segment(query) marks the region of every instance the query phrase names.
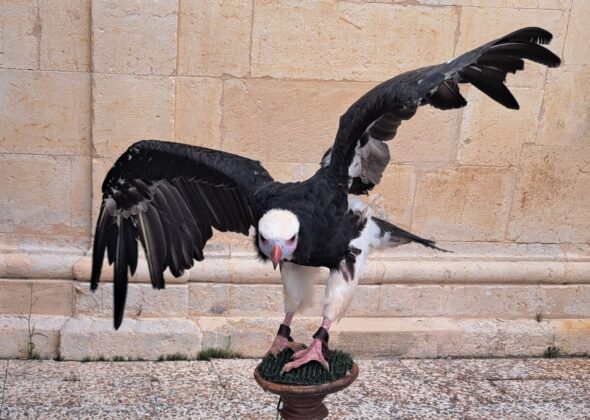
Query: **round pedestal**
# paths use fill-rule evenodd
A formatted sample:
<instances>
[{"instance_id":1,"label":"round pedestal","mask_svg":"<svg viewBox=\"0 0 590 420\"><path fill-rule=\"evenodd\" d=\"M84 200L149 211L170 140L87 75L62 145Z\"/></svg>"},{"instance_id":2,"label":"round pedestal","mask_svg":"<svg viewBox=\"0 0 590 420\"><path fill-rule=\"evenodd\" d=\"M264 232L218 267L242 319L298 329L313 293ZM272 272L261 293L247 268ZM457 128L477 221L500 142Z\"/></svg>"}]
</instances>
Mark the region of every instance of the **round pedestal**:
<instances>
[{"instance_id":1,"label":"round pedestal","mask_svg":"<svg viewBox=\"0 0 590 420\"><path fill-rule=\"evenodd\" d=\"M349 386L358 376L359 370L357 365L354 363L349 374L335 381L318 385L295 385L270 382L262 378L257 367L254 373L255 379L263 389L270 392L281 396L283 402L283 406L280 410L281 417L284 419L303 419L320 420L328 417L328 410L323 401L326 395L332 393L337 392Z\"/></svg>"}]
</instances>

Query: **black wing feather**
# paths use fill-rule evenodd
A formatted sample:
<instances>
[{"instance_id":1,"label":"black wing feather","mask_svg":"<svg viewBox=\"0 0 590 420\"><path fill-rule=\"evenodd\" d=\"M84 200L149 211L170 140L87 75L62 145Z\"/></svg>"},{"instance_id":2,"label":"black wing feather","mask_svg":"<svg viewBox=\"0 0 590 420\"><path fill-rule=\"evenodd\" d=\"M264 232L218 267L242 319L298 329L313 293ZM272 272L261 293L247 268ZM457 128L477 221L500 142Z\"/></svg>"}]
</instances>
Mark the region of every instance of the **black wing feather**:
<instances>
[{"instance_id":1,"label":"black wing feather","mask_svg":"<svg viewBox=\"0 0 590 420\"><path fill-rule=\"evenodd\" d=\"M138 256L137 241L141 243L145 252L153 287L162 289L165 285L163 274L167 267L174 276L181 276L183 271L193 266L195 260L203 260L203 249L207 241L212 235L212 228L248 234L250 226L254 223L254 206L256 191L261 187L273 181L269 174L258 162L227 153L194 146L155 141L142 141L131 146L117 161L107 175L103 184L103 198L95 233L91 287L93 291L97 287L106 248L109 263L114 265L114 326L118 329L123 319L129 273L134 274L137 267Z\"/></svg>"},{"instance_id":2,"label":"black wing feather","mask_svg":"<svg viewBox=\"0 0 590 420\"><path fill-rule=\"evenodd\" d=\"M518 30L466 53L448 62L411 71L395 77L379 85L367 93L351 106L341 118L336 138L328 159L323 159L322 166L327 166L327 161L339 180L348 176L349 167L358 151L357 146L368 142L367 137L384 141L392 139L398 127L393 125L387 134L381 129L377 136L371 136L370 127L384 115L392 114L402 116L405 112L411 117L418 106L428 104L443 110L462 107L467 103L460 93L457 83L469 82L494 100L509 108L518 109L518 103L505 85L506 73L513 73L524 68L524 58L552 67L560 65L560 58L540 44L548 44L552 38L551 33L541 28L530 27ZM364 192L367 188L360 188L355 190Z\"/></svg>"}]
</instances>

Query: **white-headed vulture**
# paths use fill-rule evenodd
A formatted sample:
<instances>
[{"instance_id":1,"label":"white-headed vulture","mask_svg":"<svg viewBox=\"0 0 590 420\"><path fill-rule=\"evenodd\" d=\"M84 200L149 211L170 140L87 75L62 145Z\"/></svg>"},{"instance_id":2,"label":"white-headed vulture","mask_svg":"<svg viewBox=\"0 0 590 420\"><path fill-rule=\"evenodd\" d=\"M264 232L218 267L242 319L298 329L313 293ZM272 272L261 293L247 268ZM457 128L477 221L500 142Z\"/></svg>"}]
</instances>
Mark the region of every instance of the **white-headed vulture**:
<instances>
[{"instance_id":1,"label":"white-headed vulture","mask_svg":"<svg viewBox=\"0 0 590 420\"><path fill-rule=\"evenodd\" d=\"M419 106L428 105L444 110L463 107L467 104L459 89L460 83L469 83L505 107L518 110L518 103L505 84L506 75L524 69L524 58L552 67L560 65L560 58L540 44L548 44L553 36L542 28L525 28L488 43L445 63L406 72L378 85L355 102L341 117L333 146L322 158L319 170L304 182L284 183L276 182L259 162L221 151L170 142L142 141L133 144L116 162L107 175L102 187L103 197L95 232L91 288L96 290L106 249L110 265L114 263L114 325L117 329L122 323L129 275L136 271L139 241L143 246L153 287L164 288L164 271L168 268L175 277L204 258L203 249L215 229L249 234L250 227L254 227L254 244L261 259L280 267L283 284L286 316L269 351L274 354L286 347L297 347L290 336L290 325L294 313L309 303L311 292L310 273L318 267L327 267L330 271L326 287L322 326L318 329L310 346L295 353L292 361L284 367L285 372L313 360L326 366L328 331L332 322L342 317L350 302L370 248L393 246L412 241L436 249L434 242L420 238L372 215L370 209L358 199L349 199L349 194L362 194L372 189L380 180L389 160L389 149L385 142L391 140L402 122L411 118Z\"/></svg>"}]
</instances>

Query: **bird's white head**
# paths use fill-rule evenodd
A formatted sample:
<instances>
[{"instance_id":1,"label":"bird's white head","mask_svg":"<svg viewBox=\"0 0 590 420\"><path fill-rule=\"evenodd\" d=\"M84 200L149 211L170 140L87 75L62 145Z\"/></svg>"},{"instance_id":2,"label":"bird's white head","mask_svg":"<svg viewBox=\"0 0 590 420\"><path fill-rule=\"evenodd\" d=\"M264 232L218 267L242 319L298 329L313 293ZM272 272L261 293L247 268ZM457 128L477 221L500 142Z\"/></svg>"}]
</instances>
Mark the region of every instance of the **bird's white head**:
<instances>
[{"instance_id":1,"label":"bird's white head","mask_svg":"<svg viewBox=\"0 0 590 420\"><path fill-rule=\"evenodd\" d=\"M258 244L262 253L271 260L275 269L281 260L290 260L297 246L300 224L296 215L292 212L288 210L278 209L271 209L265 213L258 223Z\"/></svg>"}]
</instances>

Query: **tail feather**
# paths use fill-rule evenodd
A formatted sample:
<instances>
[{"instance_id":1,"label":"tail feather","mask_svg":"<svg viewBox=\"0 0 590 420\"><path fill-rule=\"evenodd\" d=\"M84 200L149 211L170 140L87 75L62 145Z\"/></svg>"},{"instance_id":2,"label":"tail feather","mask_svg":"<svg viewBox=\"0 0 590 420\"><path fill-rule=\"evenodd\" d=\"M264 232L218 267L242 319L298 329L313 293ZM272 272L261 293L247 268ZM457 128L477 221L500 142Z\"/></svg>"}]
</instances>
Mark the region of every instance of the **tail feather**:
<instances>
[{"instance_id":1,"label":"tail feather","mask_svg":"<svg viewBox=\"0 0 590 420\"><path fill-rule=\"evenodd\" d=\"M444 252L453 252L441 248L435 245L435 241L422 238L398 227L386 221L376 217L372 217L373 222L378 226L381 231L381 237L387 240L388 245L392 246L396 246L412 242L418 243L426 247L438 250Z\"/></svg>"}]
</instances>

